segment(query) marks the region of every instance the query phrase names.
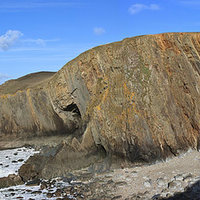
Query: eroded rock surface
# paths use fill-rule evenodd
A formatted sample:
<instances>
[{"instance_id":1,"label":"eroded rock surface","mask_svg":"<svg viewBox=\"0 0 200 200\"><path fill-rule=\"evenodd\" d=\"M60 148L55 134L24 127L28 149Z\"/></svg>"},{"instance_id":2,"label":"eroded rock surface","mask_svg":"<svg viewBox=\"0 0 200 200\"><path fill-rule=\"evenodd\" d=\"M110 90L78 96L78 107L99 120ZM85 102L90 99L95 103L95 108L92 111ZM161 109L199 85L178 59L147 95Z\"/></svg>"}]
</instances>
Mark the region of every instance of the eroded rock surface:
<instances>
[{"instance_id":1,"label":"eroded rock surface","mask_svg":"<svg viewBox=\"0 0 200 200\"><path fill-rule=\"evenodd\" d=\"M177 157L174 157L164 162L158 162L152 165L133 166L128 168L114 168L110 170L99 173L99 171L94 171L89 167L79 170L74 170L54 179L40 179L36 178L20 186L0 189L0 198L7 200L14 199L17 197L21 197L23 199L60 199L75 199L79 200L83 199L92 200L97 199L112 200L116 199L121 200L165 200L195 200L199 199L200 193L200 152L194 151L190 151ZM59 169L55 168L54 173Z\"/></svg>"},{"instance_id":2,"label":"eroded rock surface","mask_svg":"<svg viewBox=\"0 0 200 200\"><path fill-rule=\"evenodd\" d=\"M165 34L151 35L129 38L122 41L97 47L85 52L67 64L52 77L32 87L20 90L14 93L7 94L0 92L0 135L13 137L63 133L76 135L80 149L88 150L95 149L98 144L107 152L127 158L132 161L139 160L148 161L173 155L177 155L180 151L190 148L199 149L200 121L200 33L167 33ZM77 146L77 140L73 139L71 144Z\"/></svg>"},{"instance_id":3,"label":"eroded rock surface","mask_svg":"<svg viewBox=\"0 0 200 200\"><path fill-rule=\"evenodd\" d=\"M9 187L14 185L18 185L23 184L23 181L22 181L20 176L14 174L10 174L8 177L4 177L0 178L0 188Z\"/></svg>"}]
</instances>

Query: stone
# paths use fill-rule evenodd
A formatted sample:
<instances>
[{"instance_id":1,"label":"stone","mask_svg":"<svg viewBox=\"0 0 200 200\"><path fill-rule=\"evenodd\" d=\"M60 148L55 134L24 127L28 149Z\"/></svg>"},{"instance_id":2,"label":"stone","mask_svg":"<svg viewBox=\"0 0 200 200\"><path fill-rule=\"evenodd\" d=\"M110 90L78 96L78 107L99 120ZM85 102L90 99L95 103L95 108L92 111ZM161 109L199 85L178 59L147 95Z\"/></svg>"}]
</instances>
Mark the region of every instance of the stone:
<instances>
[{"instance_id":1,"label":"stone","mask_svg":"<svg viewBox=\"0 0 200 200\"><path fill-rule=\"evenodd\" d=\"M167 185L166 181L162 178L158 178L157 181L158 188L159 187L167 186Z\"/></svg>"},{"instance_id":2,"label":"stone","mask_svg":"<svg viewBox=\"0 0 200 200\"><path fill-rule=\"evenodd\" d=\"M42 183L41 181L40 188L42 190L49 188L48 187L47 183L43 181Z\"/></svg>"},{"instance_id":3,"label":"stone","mask_svg":"<svg viewBox=\"0 0 200 200\"><path fill-rule=\"evenodd\" d=\"M148 181L147 179L144 183L144 186L149 188L150 187L152 186L152 183L150 179Z\"/></svg>"},{"instance_id":4,"label":"stone","mask_svg":"<svg viewBox=\"0 0 200 200\"><path fill-rule=\"evenodd\" d=\"M0 86L0 126L1 142L6 137L19 139L25 137L66 134L71 135L73 143L68 142L69 147L60 148L54 158L45 157L38 170L32 166L28 170L30 177L41 176L47 177L56 175L55 171L61 174L66 173L59 169L64 159L63 167L70 169L74 167L81 168L88 166L100 158L98 157L94 160L92 156L98 152L105 155L113 155L133 162L137 161L150 162L171 156L176 156L181 152L190 149L199 149L200 139L199 133L200 127L200 76L199 65L200 61L199 42L200 33L166 33L129 38L118 42L100 46L87 51L68 63L56 73L43 72L28 75L15 80L11 80ZM24 180L28 177L23 170ZM70 154L67 153L70 148Z\"/></svg>"},{"instance_id":5,"label":"stone","mask_svg":"<svg viewBox=\"0 0 200 200\"><path fill-rule=\"evenodd\" d=\"M168 183L168 188L171 189L177 188L178 184L177 181L172 181Z\"/></svg>"},{"instance_id":6,"label":"stone","mask_svg":"<svg viewBox=\"0 0 200 200\"><path fill-rule=\"evenodd\" d=\"M63 194L62 193L61 189L57 189L55 193L53 194L57 197L59 197Z\"/></svg>"},{"instance_id":7,"label":"stone","mask_svg":"<svg viewBox=\"0 0 200 200\"><path fill-rule=\"evenodd\" d=\"M41 194L43 192L41 191L33 191L32 194Z\"/></svg>"},{"instance_id":8,"label":"stone","mask_svg":"<svg viewBox=\"0 0 200 200\"><path fill-rule=\"evenodd\" d=\"M13 174L11 174L7 177L0 178L0 188L3 188L12 186L19 185L23 184L23 182L21 178L17 175Z\"/></svg>"},{"instance_id":9,"label":"stone","mask_svg":"<svg viewBox=\"0 0 200 200\"><path fill-rule=\"evenodd\" d=\"M53 193L49 193L49 192L46 194L47 198L52 198L53 197Z\"/></svg>"},{"instance_id":10,"label":"stone","mask_svg":"<svg viewBox=\"0 0 200 200\"><path fill-rule=\"evenodd\" d=\"M107 181L107 184L111 184L115 182L111 179Z\"/></svg>"},{"instance_id":11,"label":"stone","mask_svg":"<svg viewBox=\"0 0 200 200\"><path fill-rule=\"evenodd\" d=\"M37 178L31 181L28 181L26 184L26 186L35 186L40 185L41 181L41 180Z\"/></svg>"},{"instance_id":12,"label":"stone","mask_svg":"<svg viewBox=\"0 0 200 200\"><path fill-rule=\"evenodd\" d=\"M115 183L116 186L120 186L127 185L127 182L123 181L119 181Z\"/></svg>"},{"instance_id":13,"label":"stone","mask_svg":"<svg viewBox=\"0 0 200 200\"><path fill-rule=\"evenodd\" d=\"M26 163L22 165L18 171L20 177L22 177L23 181L26 182L31 180L38 179L41 177L42 170L45 165L45 164L48 160L48 157L44 157L40 155L34 155L36 156L31 156Z\"/></svg>"},{"instance_id":14,"label":"stone","mask_svg":"<svg viewBox=\"0 0 200 200\"><path fill-rule=\"evenodd\" d=\"M113 196L111 200L115 200L120 199L123 197L120 195L114 197Z\"/></svg>"},{"instance_id":15,"label":"stone","mask_svg":"<svg viewBox=\"0 0 200 200\"><path fill-rule=\"evenodd\" d=\"M192 180L193 176L191 173L183 177L183 180L186 182L188 182Z\"/></svg>"},{"instance_id":16,"label":"stone","mask_svg":"<svg viewBox=\"0 0 200 200\"><path fill-rule=\"evenodd\" d=\"M63 197L63 200L71 200L71 198L67 195Z\"/></svg>"},{"instance_id":17,"label":"stone","mask_svg":"<svg viewBox=\"0 0 200 200\"><path fill-rule=\"evenodd\" d=\"M7 190L9 191L15 191L15 190L11 188L9 189Z\"/></svg>"},{"instance_id":18,"label":"stone","mask_svg":"<svg viewBox=\"0 0 200 200\"><path fill-rule=\"evenodd\" d=\"M157 194L155 195L150 199L154 200L158 200L161 199L161 194Z\"/></svg>"},{"instance_id":19,"label":"stone","mask_svg":"<svg viewBox=\"0 0 200 200\"><path fill-rule=\"evenodd\" d=\"M182 181L183 179L183 175L181 174L179 174L175 176L174 179L178 181Z\"/></svg>"}]
</instances>

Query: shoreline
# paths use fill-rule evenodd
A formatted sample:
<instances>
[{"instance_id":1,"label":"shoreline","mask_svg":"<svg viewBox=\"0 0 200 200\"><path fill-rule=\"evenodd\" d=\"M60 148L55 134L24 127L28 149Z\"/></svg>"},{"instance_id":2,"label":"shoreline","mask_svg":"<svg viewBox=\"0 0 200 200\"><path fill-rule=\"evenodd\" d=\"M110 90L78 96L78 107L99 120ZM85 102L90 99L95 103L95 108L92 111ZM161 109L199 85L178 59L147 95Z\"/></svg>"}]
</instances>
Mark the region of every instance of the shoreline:
<instances>
[{"instance_id":1,"label":"shoreline","mask_svg":"<svg viewBox=\"0 0 200 200\"><path fill-rule=\"evenodd\" d=\"M125 200L138 199L140 196L140 199L161 199L172 198L172 196L179 194L183 195L187 188L193 187L193 184L198 184L200 181L200 152L193 150L188 150L188 151L176 157L171 158L164 161L159 161L153 164L149 165L119 168L112 168L103 172L99 173L90 167L79 170L75 170L70 172L63 177L63 180L67 180L69 184L72 183L70 186L61 188L56 188L56 182L54 183L55 189L53 193L48 185L46 190L41 189L41 185L52 181L55 179L45 180L47 181L41 179L38 183L36 183L38 191L41 195L44 191L44 195L52 196L52 200L57 195L56 191L61 189L60 198L64 195L73 195L69 192L76 189L80 195L77 199L81 199L81 195L90 199L96 198L109 200L118 199ZM197 187L197 193L191 195L200 194L200 187ZM28 187L25 182L24 188L25 194ZM1 193L7 189L0 189ZM36 190L33 194L38 192ZM19 186L23 189L23 186ZM101 167L100 165L96 167Z\"/></svg>"}]
</instances>

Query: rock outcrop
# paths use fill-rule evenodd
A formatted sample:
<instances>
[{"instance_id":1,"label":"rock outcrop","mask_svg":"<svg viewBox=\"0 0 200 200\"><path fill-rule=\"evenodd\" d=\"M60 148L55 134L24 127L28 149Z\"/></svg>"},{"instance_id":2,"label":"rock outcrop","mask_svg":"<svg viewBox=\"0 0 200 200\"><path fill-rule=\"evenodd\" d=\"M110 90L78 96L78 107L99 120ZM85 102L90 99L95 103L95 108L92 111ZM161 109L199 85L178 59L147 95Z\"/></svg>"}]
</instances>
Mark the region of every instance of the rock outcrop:
<instances>
[{"instance_id":1,"label":"rock outcrop","mask_svg":"<svg viewBox=\"0 0 200 200\"><path fill-rule=\"evenodd\" d=\"M71 142L81 149L88 150L100 145L106 152L127 158L132 161L138 160L147 161L166 157L170 155L176 155L181 151L191 148L199 149L200 133L200 33L167 33L163 34L142 36L124 39L123 41L100 46L83 53L75 59L66 64L63 68L50 78L31 87L8 94L0 93L0 135L12 137L65 133L66 135L73 134L81 136Z\"/></svg>"},{"instance_id":2,"label":"rock outcrop","mask_svg":"<svg viewBox=\"0 0 200 200\"><path fill-rule=\"evenodd\" d=\"M4 177L0 178L0 188L4 188L12 186L19 185L23 184L23 182L19 176L14 174L10 174L8 177Z\"/></svg>"}]
</instances>

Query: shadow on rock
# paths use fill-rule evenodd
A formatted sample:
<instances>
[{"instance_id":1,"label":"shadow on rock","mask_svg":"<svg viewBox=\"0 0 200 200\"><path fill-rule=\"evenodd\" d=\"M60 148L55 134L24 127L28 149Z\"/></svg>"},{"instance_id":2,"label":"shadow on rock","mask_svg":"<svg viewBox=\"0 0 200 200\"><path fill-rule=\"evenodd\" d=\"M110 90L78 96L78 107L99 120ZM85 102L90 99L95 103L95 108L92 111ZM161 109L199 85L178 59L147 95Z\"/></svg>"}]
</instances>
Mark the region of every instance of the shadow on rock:
<instances>
[{"instance_id":1,"label":"shadow on rock","mask_svg":"<svg viewBox=\"0 0 200 200\"><path fill-rule=\"evenodd\" d=\"M78 170L85 167L94 166L90 168L91 173L96 170L97 171L102 171L109 167L109 163L105 161L105 157L106 157L105 153L100 147L95 150L90 152L82 150L78 150L67 144L64 143L52 148L47 146L40 154L37 154L29 158L25 163L19 170L19 175L22 179L25 182L39 178L43 178L48 179L53 178L59 176L64 176L70 172L74 170ZM101 162L103 162L103 166L102 167Z\"/></svg>"},{"instance_id":2,"label":"shadow on rock","mask_svg":"<svg viewBox=\"0 0 200 200\"><path fill-rule=\"evenodd\" d=\"M174 196L171 196L166 198L162 198L159 200L187 200L185 199L192 200L199 200L200 198L200 181L198 181L196 182L190 186L186 187L184 192L179 192L174 194Z\"/></svg>"}]
</instances>

